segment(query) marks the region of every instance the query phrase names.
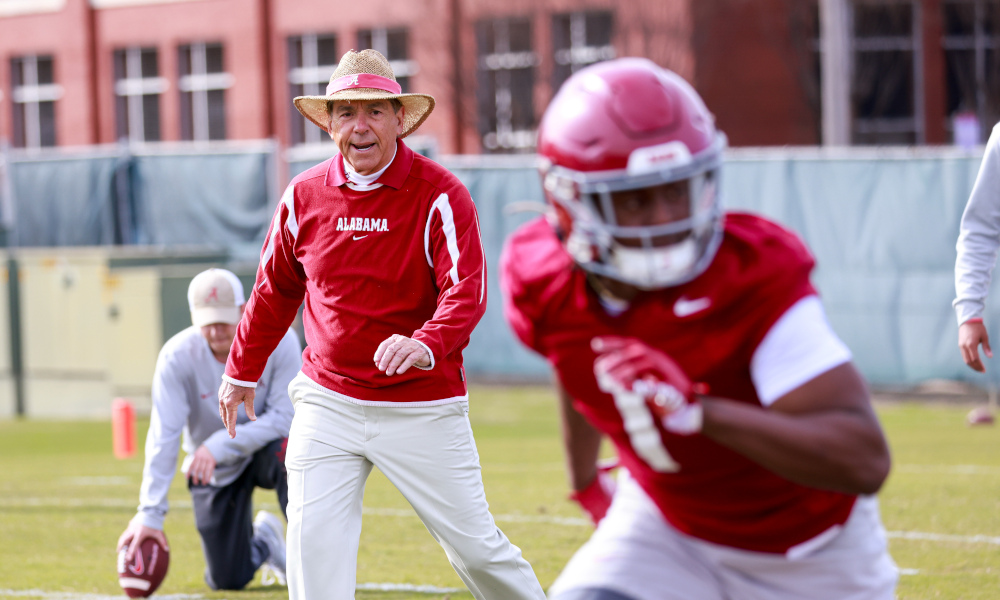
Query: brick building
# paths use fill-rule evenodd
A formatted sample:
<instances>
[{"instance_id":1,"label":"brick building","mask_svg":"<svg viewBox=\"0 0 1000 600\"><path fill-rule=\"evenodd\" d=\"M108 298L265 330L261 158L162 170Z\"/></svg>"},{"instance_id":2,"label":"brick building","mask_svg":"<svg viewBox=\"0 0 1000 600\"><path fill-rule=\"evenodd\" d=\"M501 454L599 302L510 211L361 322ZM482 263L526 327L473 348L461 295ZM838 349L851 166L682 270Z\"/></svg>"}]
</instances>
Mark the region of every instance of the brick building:
<instances>
[{"instance_id":1,"label":"brick building","mask_svg":"<svg viewBox=\"0 0 1000 600\"><path fill-rule=\"evenodd\" d=\"M553 92L573 70L595 61L625 55L645 56L682 74L700 91L733 145L806 145L824 142L821 65L828 65L820 18L829 5L841 5L844 76L839 82L848 116L839 123L849 144L943 144L971 126L978 140L1000 116L1000 0L505 0L370 0L361 4L320 0L0 0L0 138L17 147L67 146L114 142L125 137L135 142L275 138L288 148L328 142L328 138L301 118L291 105L293 95L321 93L342 52L374 46L388 56L404 89L434 94L438 108L418 132L444 153L511 152L532 151L536 124Z\"/></svg>"}]
</instances>

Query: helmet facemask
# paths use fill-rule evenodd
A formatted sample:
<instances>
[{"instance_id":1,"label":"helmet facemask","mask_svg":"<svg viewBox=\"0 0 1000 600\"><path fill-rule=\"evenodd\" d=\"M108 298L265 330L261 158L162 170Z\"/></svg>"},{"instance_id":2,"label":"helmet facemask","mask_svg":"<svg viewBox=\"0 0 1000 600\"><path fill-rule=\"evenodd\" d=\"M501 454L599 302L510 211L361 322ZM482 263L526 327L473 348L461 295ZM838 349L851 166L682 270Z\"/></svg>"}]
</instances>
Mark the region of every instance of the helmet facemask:
<instances>
[{"instance_id":1,"label":"helmet facemask","mask_svg":"<svg viewBox=\"0 0 1000 600\"><path fill-rule=\"evenodd\" d=\"M646 290L657 289L679 285L695 278L708 267L722 238L722 207L719 195L721 157L726 139L720 134L713 145L692 157L685 146L677 142L639 149L631 154L627 170L584 172L552 166L542 171L544 186L548 198L567 214L562 225L566 249L582 269ZM687 210L677 218L638 225L621 221L615 198L621 199L624 192L653 188L647 193L682 193L687 197ZM654 189L664 185L660 192Z\"/></svg>"}]
</instances>

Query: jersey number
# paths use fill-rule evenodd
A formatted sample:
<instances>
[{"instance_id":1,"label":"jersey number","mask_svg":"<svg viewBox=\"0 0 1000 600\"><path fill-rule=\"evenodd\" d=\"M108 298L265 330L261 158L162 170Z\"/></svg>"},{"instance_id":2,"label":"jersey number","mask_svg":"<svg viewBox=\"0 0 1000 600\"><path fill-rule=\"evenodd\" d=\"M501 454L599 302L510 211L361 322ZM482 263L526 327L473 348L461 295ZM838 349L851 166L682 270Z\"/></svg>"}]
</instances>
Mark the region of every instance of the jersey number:
<instances>
[{"instance_id":1,"label":"jersey number","mask_svg":"<svg viewBox=\"0 0 1000 600\"><path fill-rule=\"evenodd\" d=\"M634 450L650 467L659 472L677 472L681 466L674 460L665 447L661 436L654 423L654 417L643 395L631 392L619 392L614 395L615 404L622 418L624 426Z\"/></svg>"}]
</instances>

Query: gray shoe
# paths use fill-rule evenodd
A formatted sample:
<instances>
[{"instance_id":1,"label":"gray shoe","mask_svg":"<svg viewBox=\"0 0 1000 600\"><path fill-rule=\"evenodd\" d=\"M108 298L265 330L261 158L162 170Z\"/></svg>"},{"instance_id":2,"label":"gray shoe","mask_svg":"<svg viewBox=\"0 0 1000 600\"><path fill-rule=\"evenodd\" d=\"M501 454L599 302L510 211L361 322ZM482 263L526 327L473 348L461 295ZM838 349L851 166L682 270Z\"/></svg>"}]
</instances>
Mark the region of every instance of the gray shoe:
<instances>
[{"instance_id":1,"label":"gray shoe","mask_svg":"<svg viewBox=\"0 0 1000 600\"><path fill-rule=\"evenodd\" d=\"M286 585L285 569L286 563L286 546L284 528L279 518L268 512L261 510L257 514L253 523L254 537L262 540L271 552L265 563L262 575L262 583L269 585L274 582L268 580L270 574L280 585Z\"/></svg>"}]
</instances>

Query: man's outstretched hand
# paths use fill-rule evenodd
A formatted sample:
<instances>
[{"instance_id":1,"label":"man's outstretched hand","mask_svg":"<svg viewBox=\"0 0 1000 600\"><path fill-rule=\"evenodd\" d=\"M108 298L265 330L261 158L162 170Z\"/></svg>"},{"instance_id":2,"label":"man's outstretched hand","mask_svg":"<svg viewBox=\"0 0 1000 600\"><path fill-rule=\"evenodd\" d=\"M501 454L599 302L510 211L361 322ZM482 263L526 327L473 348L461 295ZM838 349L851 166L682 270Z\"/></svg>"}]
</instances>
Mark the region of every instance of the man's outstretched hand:
<instances>
[{"instance_id":1,"label":"man's outstretched hand","mask_svg":"<svg viewBox=\"0 0 1000 600\"><path fill-rule=\"evenodd\" d=\"M237 416L237 410L240 404L244 404L247 416L252 421L256 420L254 409L255 388L237 386L227 381L223 381L219 390L219 406L220 416L230 437L234 439Z\"/></svg>"},{"instance_id":2,"label":"man's outstretched hand","mask_svg":"<svg viewBox=\"0 0 1000 600\"><path fill-rule=\"evenodd\" d=\"M979 355L978 346L982 345L984 353L988 358L992 358L988 332L981 318L974 318L963 323L959 328L959 346L964 362L972 369L979 372L985 372L985 367Z\"/></svg>"}]
</instances>

